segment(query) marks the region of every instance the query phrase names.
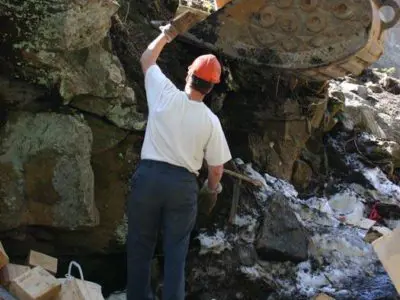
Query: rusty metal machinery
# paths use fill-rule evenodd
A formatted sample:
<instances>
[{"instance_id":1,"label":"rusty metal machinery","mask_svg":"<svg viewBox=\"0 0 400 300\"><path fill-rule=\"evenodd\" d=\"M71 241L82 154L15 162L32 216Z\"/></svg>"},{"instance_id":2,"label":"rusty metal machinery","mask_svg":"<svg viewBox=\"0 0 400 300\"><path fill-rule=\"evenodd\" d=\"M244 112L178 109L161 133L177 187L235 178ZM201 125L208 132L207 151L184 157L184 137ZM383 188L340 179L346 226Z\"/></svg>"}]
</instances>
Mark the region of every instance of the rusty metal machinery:
<instances>
[{"instance_id":1,"label":"rusty metal machinery","mask_svg":"<svg viewBox=\"0 0 400 300\"><path fill-rule=\"evenodd\" d=\"M357 76L365 69L380 58L384 51L383 46L386 30L394 26L400 18L399 6L395 0L239 0L232 1L219 10L215 10L210 1L181 0L178 13L188 9L194 9L200 14L198 21L183 37L195 43L214 51L221 52L228 56L279 70L307 80L320 81L343 76L350 73ZM390 6L394 12L393 18L388 23L381 19L380 9L385 6Z\"/></svg>"}]
</instances>

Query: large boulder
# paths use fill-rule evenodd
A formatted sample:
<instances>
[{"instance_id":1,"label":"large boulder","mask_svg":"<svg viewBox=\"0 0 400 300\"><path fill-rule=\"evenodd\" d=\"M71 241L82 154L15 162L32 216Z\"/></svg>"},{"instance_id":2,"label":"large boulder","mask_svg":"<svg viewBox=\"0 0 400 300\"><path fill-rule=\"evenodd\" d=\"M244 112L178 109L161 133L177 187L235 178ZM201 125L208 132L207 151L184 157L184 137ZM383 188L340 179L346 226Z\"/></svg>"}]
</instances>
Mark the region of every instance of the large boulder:
<instances>
[{"instance_id":1,"label":"large boulder","mask_svg":"<svg viewBox=\"0 0 400 300\"><path fill-rule=\"evenodd\" d=\"M274 260L281 261L290 260L299 262L307 260L308 256L308 248L310 237L306 230L290 206L290 201L287 200L283 194L274 194L269 200L266 208L264 214L263 224L257 241L257 251L261 259L266 260Z\"/></svg>"},{"instance_id":2,"label":"large boulder","mask_svg":"<svg viewBox=\"0 0 400 300\"><path fill-rule=\"evenodd\" d=\"M14 228L24 225L45 225L60 228L75 228L89 226L96 226L99 222L98 211L94 202L94 180L92 168L90 163L91 155L92 134L90 129L85 122L76 116L53 113L34 113L21 112L10 115L6 125L1 128L0 135L0 229L5 230Z\"/></svg>"},{"instance_id":3,"label":"large boulder","mask_svg":"<svg viewBox=\"0 0 400 300\"><path fill-rule=\"evenodd\" d=\"M26 197L14 197L24 193L24 186L25 177L14 170L14 166L12 162L5 164L0 163L1 172L0 177L0 186L11 196L7 198L0 196L0 215L3 222L0 225L0 233L5 229L17 228L3 233L2 240L13 256L26 257L30 249L35 249L61 258L65 256L76 255L121 253L125 251L125 242L127 230L127 220L125 212L131 174L138 162L140 153L139 149L143 140L142 135L133 134L117 127L105 120L91 114L81 113L84 119L68 116L40 113L39 115L50 115L60 122L58 126L63 127L64 133L60 133L58 129L43 122L44 116L40 117L44 127L53 128L59 137L52 140L55 144L53 148L57 150L56 154L52 154L52 147L39 162L34 154L27 157L27 165L32 166L23 172L29 175L29 188L34 199ZM64 214L59 216L52 214L57 205L61 205L61 199L55 204L51 202L51 197L55 197L52 182L50 165L53 159L58 159L66 156L71 160L69 153L80 161L81 154L83 150L87 160L80 164L81 168L90 167L94 174L81 178L81 184L90 185L91 191L86 200L77 196L71 204L71 209L65 209ZM96 209L96 223L71 227L58 226L53 220L56 216L66 224L71 218L83 220L89 209L79 204L85 201ZM24 203L33 208L40 195L48 201L47 206L42 205L43 213L36 209L32 212L24 211ZM25 119L32 124L33 114L24 113L20 117L20 122ZM36 131L45 132L35 125L30 132L30 136L40 136ZM80 170L73 164L74 172L79 175ZM47 225L45 226L31 226L17 227L21 225ZM88 142L89 137L91 142L91 148ZM49 136L50 130L44 135ZM28 144L24 148L30 149ZM60 140L65 140L63 145ZM4 223L9 224L5 228ZM44 214L46 218L42 220Z\"/></svg>"},{"instance_id":4,"label":"large boulder","mask_svg":"<svg viewBox=\"0 0 400 300\"><path fill-rule=\"evenodd\" d=\"M125 75L118 58L111 53L109 44L106 36L111 24L111 17L120 8L116 1L108 0L84 1L47 0L39 2L31 0L25 1L18 1L0 0L0 16L3 25L0 30L0 34L3 38L0 53L0 60L2 64L2 71L50 87L57 84L61 95L68 103L75 95L88 94L103 97L117 97L123 89L125 79Z\"/></svg>"},{"instance_id":5,"label":"large boulder","mask_svg":"<svg viewBox=\"0 0 400 300\"><path fill-rule=\"evenodd\" d=\"M74 96L87 94L100 97L109 98L117 97L121 95L125 86L125 74L119 59L108 50L102 44L98 43L79 51L68 52L63 56L56 57L51 53L42 52L38 55L38 59L49 65L54 69L50 72L52 77L57 77L60 82L59 92L67 104Z\"/></svg>"},{"instance_id":6,"label":"large boulder","mask_svg":"<svg viewBox=\"0 0 400 300\"><path fill-rule=\"evenodd\" d=\"M125 245L127 230L126 202L130 188L129 184L131 175L139 159L141 141L141 137L136 135L130 134L122 130L99 119L85 116L93 132L93 144L92 165L95 182L94 189L96 206L99 210L100 222L97 227L79 230L64 232L52 243L57 245L59 250L58 254L95 253L112 253L125 251Z\"/></svg>"}]
</instances>

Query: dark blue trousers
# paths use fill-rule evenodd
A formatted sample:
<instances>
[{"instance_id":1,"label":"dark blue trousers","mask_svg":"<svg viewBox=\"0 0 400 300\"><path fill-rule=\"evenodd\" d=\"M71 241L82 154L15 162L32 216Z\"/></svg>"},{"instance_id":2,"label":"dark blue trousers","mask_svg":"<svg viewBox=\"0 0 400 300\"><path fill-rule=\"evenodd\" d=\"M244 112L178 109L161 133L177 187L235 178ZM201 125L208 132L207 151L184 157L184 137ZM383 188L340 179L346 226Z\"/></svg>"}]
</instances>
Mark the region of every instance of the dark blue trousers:
<instances>
[{"instance_id":1,"label":"dark blue trousers","mask_svg":"<svg viewBox=\"0 0 400 300\"><path fill-rule=\"evenodd\" d=\"M150 272L151 262L155 249L159 230L163 230L164 271L163 300L183 300L185 295L185 264L190 235L196 221L198 188L196 176L185 169L162 162L147 160L142 160L132 179L132 189L128 201L128 235L127 246L128 268L127 300L145 300L154 299L150 283L151 276Z\"/></svg>"}]
</instances>

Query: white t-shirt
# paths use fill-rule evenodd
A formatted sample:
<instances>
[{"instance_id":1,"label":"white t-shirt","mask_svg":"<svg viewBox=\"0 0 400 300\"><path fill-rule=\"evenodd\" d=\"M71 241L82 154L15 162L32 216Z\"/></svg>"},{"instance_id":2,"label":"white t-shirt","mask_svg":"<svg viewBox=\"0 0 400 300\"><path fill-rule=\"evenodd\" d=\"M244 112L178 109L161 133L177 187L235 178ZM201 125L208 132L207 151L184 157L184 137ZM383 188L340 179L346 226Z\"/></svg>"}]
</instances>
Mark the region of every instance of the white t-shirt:
<instances>
[{"instance_id":1,"label":"white t-shirt","mask_svg":"<svg viewBox=\"0 0 400 300\"><path fill-rule=\"evenodd\" d=\"M197 175L204 158L209 166L213 166L222 165L232 158L227 142L218 117L202 102L194 101L189 99L185 92L180 90L165 76L157 65L152 65L147 71L145 75L145 86L149 111L148 121L143 145L140 158L162 161L178 166L184 167Z\"/></svg>"}]
</instances>

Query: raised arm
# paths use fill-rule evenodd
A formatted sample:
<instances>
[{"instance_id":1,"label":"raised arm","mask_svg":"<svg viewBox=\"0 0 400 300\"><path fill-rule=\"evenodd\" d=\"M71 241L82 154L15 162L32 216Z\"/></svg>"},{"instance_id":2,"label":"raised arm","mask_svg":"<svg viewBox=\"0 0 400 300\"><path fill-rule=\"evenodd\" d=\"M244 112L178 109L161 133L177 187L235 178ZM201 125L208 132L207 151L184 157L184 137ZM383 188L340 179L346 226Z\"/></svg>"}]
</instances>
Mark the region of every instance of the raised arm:
<instances>
[{"instance_id":1,"label":"raised arm","mask_svg":"<svg viewBox=\"0 0 400 300\"><path fill-rule=\"evenodd\" d=\"M160 28L161 32L148 46L141 56L140 61L144 76L146 95L149 110L151 110L157 102L161 101L160 99L166 100L170 97L161 97L162 93L164 96L170 93L174 93L177 89L173 83L169 80L157 65L157 60L166 44L172 41L177 36L177 32L171 24L169 24Z\"/></svg>"},{"instance_id":2,"label":"raised arm","mask_svg":"<svg viewBox=\"0 0 400 300\"><path fill-rule=\"evenodd\" d=\"M143 53L140 59L140 61L143 73L146 74L147 70L153 65L155 64L163 49L168 42L168 38L165 33L161 33L160 35L149 44L147 48Z\"/></svg>"},{"instance_id":3,"label":"raised arm","mask_svg":"<svg viewBox=\"0 0 400 300\"><path fill-rule=\"evenodd\" d=\"M162 33L154 40L149 44L147 48L142 55L140 60L143 72L146 74L146 72L151 66L155 64L159 56L165 45L175 39L177 35L187 31L191 27L197 22L196 16L192 13L188 11L180 15L175 18L168 24L160 27Z\"/></svg>"}]
</instances>

